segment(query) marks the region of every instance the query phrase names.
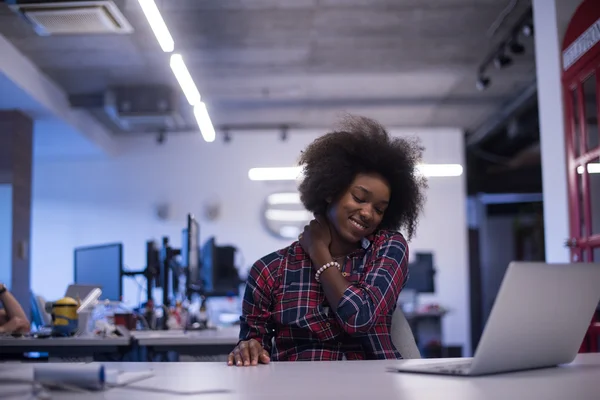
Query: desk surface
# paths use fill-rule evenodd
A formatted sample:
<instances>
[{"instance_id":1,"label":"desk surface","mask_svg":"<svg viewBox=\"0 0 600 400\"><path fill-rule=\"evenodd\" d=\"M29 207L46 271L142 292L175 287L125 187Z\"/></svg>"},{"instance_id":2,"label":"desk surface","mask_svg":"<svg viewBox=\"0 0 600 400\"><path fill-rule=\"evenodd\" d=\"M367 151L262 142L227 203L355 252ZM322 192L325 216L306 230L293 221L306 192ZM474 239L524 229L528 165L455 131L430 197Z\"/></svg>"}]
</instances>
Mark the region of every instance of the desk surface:
<instances>
[{"instance_id":1,"label":"desk surface","mask_svg":"<svg viewBox=\"0 0 600 400\"><path fill-rule=\"evenodd\" d=\"M146 388L144 392L127 389L112 389L94 396L85 395L85 398L124 399L175 399L192 397L158 392L162 390L194 391L224 389L230 392L223 394L202 396L198 395L192 398L261 400L274 398L297 399L361 399L366 398L381 399L480 400L531 399L560 400L569 399L588 400L599 399L600 354L579 355L573 364L555 368L473 378L391 373L386 368L403 362L414 363L436 362L440 360L315 362L275 363L253 367L229 367L222 363L106 363L106 367L132 371L153 369L155 376L130 385ZM2 377L32 378L33 364L0 364L0 369ZM60 395L62 399L80 398L81 394ZM11 385L2 387L8 390L18 388Z\"/></svg>"},{"instance_id":2,"label":"desk surface","mask_svg":"<svg viewBox=\"0 0 600 400\"><path fill-rule=\"evenodd\" d=\"M218 329L210 329L199 331L188 331L188 332L172 330L162 331L135 331L131 332L132 337L137 341L140 346L191 346L214 345L228 345L235 346L239 340L239 327L229 327Z\"/></svg>"}]
</instances>

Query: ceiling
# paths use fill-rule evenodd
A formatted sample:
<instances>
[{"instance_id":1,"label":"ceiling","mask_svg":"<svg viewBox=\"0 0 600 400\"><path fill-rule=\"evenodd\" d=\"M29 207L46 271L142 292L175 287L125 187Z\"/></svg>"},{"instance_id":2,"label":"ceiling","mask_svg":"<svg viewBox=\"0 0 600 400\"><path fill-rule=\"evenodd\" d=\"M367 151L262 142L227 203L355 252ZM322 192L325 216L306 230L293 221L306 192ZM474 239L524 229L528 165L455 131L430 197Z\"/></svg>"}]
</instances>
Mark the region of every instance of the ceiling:
<instances>
[{"instance_id":1,"label":"ceiling","mask_svg":"<svg viewBox=\"0 0 600 400\"><path fill-rule=\"evenodd\" d=\"M176 51L181 53L208 107L215 126L232 125L246 126L283 124L308 128L330 126L343 111L375 117L387 125L418 127L459 127L473 131L536 79L532 38L523 38L526 53L515 57L514 65L500 71L490 68L491 86L483 93L474 88L478 66L530 6L530 1L502 0L229 0L209 1L187 0L155 0L174 38ZM127 35L85 35L40 37L4 4L0 4L0 32L69 94L83 94L101 91L112 85L167 84L179 89L169 66L168 55L162 52L137 2L120 0L116 3L136 31ZM183 107L187 124L195 126L188 106ZM506 15L495 34L490 30L502 15Z\"/></svg>"}]
</instances>

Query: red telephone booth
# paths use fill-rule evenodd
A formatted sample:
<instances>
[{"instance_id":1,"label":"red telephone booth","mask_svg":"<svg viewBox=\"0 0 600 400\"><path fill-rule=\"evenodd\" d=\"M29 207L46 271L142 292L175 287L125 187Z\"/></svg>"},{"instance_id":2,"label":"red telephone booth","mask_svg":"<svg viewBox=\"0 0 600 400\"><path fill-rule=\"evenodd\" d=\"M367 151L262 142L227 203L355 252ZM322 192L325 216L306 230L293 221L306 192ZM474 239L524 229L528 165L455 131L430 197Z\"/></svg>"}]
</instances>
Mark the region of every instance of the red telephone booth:
<instances>
[{"instance_id":1,"label":"red telephone booth","mask_svg":"<svg viewBox=\"0 0 600 400\"><path fill-rule=\"evenodd\" d=\"M564 98L569 200L570 234L567 244L571 250L571 261L576 262L600 262L600 134L598 121L600 102L600 0L584 0L573 15L565 34L562 49L562 81ZM582 351L598 351L598 339L600 324L596 318L592 323L582 347Z\"/></svg>"}]
</instances>

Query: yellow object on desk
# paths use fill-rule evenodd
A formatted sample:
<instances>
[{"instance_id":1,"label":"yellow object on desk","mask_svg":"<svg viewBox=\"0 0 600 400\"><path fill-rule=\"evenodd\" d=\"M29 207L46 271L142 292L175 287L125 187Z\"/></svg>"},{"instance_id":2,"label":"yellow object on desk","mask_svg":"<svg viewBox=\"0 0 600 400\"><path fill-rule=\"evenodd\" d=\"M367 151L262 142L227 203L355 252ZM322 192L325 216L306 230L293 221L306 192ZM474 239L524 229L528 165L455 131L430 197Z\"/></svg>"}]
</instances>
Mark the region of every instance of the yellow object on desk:
<instances>
[{"instance_id":1,"label":"yellow object on desk","mask_svg":"<svg viewBox=\"0 0 600 400\"><path fill-rule=\"evenodd\" d=\"M59 300L58 300L52 304L52 314L51 312L53 326L52 331L53 335L65 335L69 336L77 332L78 324L78 317L77 310L79 306L79 302L71 297L65 297Z\"/></svg>"}]
</instances>

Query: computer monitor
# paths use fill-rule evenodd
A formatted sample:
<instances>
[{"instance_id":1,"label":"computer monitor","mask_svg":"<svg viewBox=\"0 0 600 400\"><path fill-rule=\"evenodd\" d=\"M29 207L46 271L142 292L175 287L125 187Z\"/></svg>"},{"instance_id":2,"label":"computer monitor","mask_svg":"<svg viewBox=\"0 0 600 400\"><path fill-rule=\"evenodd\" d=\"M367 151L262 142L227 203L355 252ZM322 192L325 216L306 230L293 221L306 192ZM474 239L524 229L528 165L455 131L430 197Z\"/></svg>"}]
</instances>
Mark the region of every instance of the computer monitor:
<instances>
[{"instance_id":1,"label":"computer monitor","mask_svg":"<svg viewBox=\"0 0 600 400\"><path fill-rule=\"evenodd\" d=\"M202 280L206 294L212 296L222 296L237 295L241 281L237 270L235 266L235 258L236 248L232 246L217 246L214 237L210 237L203 246L201 251L202 267Z\"/></svg>"},{"instance_id":2,"label":"computer monitor","mask_svg":"<svg viewBox=\"0 0 600 400\"><path fill-rule=\"evenodd\" d=\"M217 246L217 262L218 268L213 273L213 286L215 291L223 293L231 293L235 294L239 291L239 286L242 281L240 280L239 273L235 265L235 256L238 249L233 246Z\"/></svg>"},{"instance_id":3,"label":"computer monitor","mask_svg":"<svg viewBox=\"0 0 600 400\"><path fill-rule=\"evenodd\" d=\"M151 240L146 242L146 275L148 279L148 284L152 285L153 282L155 287L162 287L161 274L160 251L155 241Z\"/></svg>"},{"instance_id":4,"label":"computer monitor","mask_svg":"<svg viewBox=\"0 0 600 400\"><path fill-rule=\"evenodd\" d=\"M194 287L199 286L201 282L200 271L200 229L199 224L192 214L188 214L187 223L187 228L183 230L182 235L181 262L181 266L186 269L186 274L188 285Z\"/></svg>"},{"instance_id":5,"label":"computer monitor","mask_svg":"<svg viewBox=\"0 0 600 400\"><path fill-rule=\"evenodd\" d=\"M82 247L74 249L74 283L78 284L95 285L102 287L102 299L106 299L114 301L121 301L122 293L123 251L123 247L122 242L102 245Z\"/></svg>"},{"instance_id":6,"label":"computer monitor","mask_svg":"<svg viewBox=\"0 0 600 400\"><path fill-rule=\"evenodd\" d=\"M429 253L416 253L416 260L409 264L409 278L404 288L414 290L419 293L435 293L434 277L435 271L433 264L433 254Z\"/></svg>"},{"instance_id":7,"label":"computer monitor","mask_svg":"<svg viewBox=\"0 0 600 400\"><path fill-rule=\"evenodd\" d=\"M216 253L217 249L215 238L211 236L205 243L202 247L201 252L202 265L201 272L201 277L204 291L209 292L214 291L213 277L214 271L218 268L217 261L217 257Z\"/></svg>"}]
</instances>

